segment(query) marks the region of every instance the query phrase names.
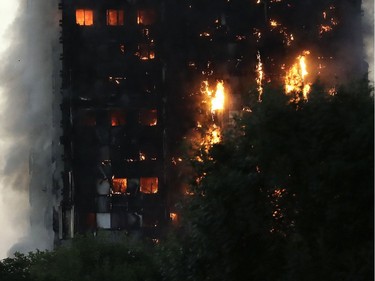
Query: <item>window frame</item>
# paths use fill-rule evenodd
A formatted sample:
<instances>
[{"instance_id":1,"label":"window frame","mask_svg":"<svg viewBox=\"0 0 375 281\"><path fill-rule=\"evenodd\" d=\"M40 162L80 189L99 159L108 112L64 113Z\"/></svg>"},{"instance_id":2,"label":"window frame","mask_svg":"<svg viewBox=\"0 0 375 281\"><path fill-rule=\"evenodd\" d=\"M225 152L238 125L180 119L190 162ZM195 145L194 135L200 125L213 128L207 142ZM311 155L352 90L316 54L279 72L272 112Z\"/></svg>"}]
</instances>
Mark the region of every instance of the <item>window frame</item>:
<instances>
[{"instance_id":1,"label":"window frame","mask_svg":"<svg viewBox=\"0 0 375 281\"><path fill-rule=\"evenodd\" d=\"M93 26L94 24L94 10L92 9L88 9L82 8L80 9L76 9L75 12L75 16L76 24L80 26ZM82 21L78 19L78 14L81 12L83 12L83 23ZM91 13L91 17L89 16Z\"/></svg>"},{"instance_id":2,"label":"window frame","mask_svg":"<svg viewBox=\"0 0 375 281\"><path fill-rule=\"evenodd\" d=\"M109 26L124 26L124 10L120 9L107 9L106 12L106 25ZM112 22L112 19L110 15L112 13L116 14L115 15L115 22Z\"/></svg>"}]
</instances>

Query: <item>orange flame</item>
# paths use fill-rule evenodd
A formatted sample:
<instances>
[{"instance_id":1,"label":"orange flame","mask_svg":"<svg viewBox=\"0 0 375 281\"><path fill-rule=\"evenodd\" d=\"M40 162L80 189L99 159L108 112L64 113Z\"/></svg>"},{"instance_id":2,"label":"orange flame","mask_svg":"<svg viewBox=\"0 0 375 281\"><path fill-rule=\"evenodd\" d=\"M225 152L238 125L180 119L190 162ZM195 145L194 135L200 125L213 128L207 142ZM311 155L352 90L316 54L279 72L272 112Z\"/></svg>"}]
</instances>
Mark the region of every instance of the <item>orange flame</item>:
<instances>
[{"instance_id":1,"label":"orange flame","mask_svg":"<svg viewBox=\"0 0 375 281\"><path fill-rule=\"evenodd\" d=\"M216 85L216 90L214 94L214 91L210 89L209 82L206 80L202 82L201 88L201 92L206 95L208 99L208 103L210 104L210 109L212 113L224 109L225 95L225 90L223 81L218 81Z\"/></svg>"},{"instance_id":2,"label":"orange flame","mask_svg":"<svg viewBox=\"0 0 375 281\"><path fill-rule=\"evenodd\" d=\"M224 86L222 81L218 81L216 87L216 91L214 96L211 101L211 111L214 112L219 110L223 110L224 108L225 95L224 92Z\"/></svg>"},{"instance_id":3,"label":"orange flame","mask_svg":"<svg viewBox=\"0 0 375 281\"><path fill-rule=\"evenodd\" d=\"M257 53L257 60L258 62L256 66L256 74L257 72L256 82L258 86L257 88L258 92L258 101L261 101L261 97L263 93L263 88L262 83L264 78L263 65L261 61L261 58L259 50Z\"/></svg>"},{"instance_id":4,"label":"orange flame","mask_svg":"<svg viewBox=\"0 0 375 281\"><path fill-rule=\"evenodd\" d=\"M286 94L289 94L302 92L304 99L307 99L308 93L310 92L311 84L306 82L306 78L308 74L306 60L306 55L308 55L311 53L308 51L304 51L301 55L297 57L297 62L293 64L293 65L287 72L285 78L285 90Z\"/></svg>"},{"instance_id":5,"label":"orange flame","mask_svg":"<svg viewBox=\"0 0 375 281\"><path fill-rule=\"evenodd\" d=\"M210 86L208 80L202 81L200 92L204 95L203 98L202 103L207 105L207 111L209 110L212 115L212 119L208 120L206 125L204 127L199 121L197 124L197 128L203 129L201 137L199 141L200 145L207 151L211 146L220 142L221 140L221 130L220 125L215 122L218 121L214 116L215 113L224 109L225 101L225 90L223 81L218 81L216 84L216 88L215 90Z\"/></svg>"}]
</instances>

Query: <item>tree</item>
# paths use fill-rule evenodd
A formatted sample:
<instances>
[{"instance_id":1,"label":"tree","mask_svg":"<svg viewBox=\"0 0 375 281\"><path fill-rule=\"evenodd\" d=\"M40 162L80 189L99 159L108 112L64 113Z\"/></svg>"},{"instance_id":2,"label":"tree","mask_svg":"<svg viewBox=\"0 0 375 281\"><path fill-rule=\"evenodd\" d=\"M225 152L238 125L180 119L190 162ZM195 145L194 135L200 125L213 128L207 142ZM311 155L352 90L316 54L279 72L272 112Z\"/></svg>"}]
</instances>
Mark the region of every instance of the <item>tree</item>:
<instances>
[{"instance_id":1,"label":"tree","mask_svg":"<svg viewBox=\"0 0 375 281\"><path fill-rule=\"evenodd\" d=\"M364 82L338 89L335 95L324 94L321 87L314 88L308 102L290 103L288 98L280 91L267 91L263 96L263 102L250 105L251 112L246 112L238 118L237 125L227 132L227 136L221 144L216 145L206 154L199 150L201 161L192 162L196 172L192 184L192 194L184 203L184 218L181 243L169 248L169 257L175 256L174 261L166 260L164 274L171 280L371 280L373 258L373 90Z\"/></svg>"},{"instance_id":2,"label":"tree","mask_svg":"<svg viewBox=\"0 0 375 281\"><path fill-rule=\"evenodd\" d=\"M93 281L98 280L126 280L130 281L135 280L159 280L159 272L153 256L154 252L154 245L146 241L131 241L128 239L118 239L113 240L108 237L80 237L72 240L70 245L61 246L52 251L30 253L27 255L16 253L15 258L8 258L0 262L0 275L2 281L68 281L88 280Z\"/></svg>"},{"instance_id":3,"label":"tree","mask_svg":"<svg viewBox=\"0 0 375 281\"><path fill-rule=\"evenodd\" d=\"M30 267L33 261L33 256L35 255L29 254L31 255L26 255L19 253L15 253L14 258L7 258L0 261L0 279L6 281L33 281L30 275Z\"/></svg>"}]
</instances>

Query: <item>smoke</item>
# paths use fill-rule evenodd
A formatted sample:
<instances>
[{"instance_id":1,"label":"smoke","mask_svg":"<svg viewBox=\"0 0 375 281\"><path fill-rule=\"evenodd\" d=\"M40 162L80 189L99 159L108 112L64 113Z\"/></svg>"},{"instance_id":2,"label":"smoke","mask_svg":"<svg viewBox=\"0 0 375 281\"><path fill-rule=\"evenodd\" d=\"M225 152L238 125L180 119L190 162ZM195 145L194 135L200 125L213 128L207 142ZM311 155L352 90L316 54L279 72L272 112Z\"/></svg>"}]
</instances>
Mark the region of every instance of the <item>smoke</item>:
<instances>
[{"instance_id":1,"label":"smoke","mask_svg":"<svg viewBox=\"0 0 375 281\"><path fill-rule=\"evenodd\" d=\"M2 1L0 8L7 16L1 15L2 26L8 27L1 31L1 42L7 42L0 53L1 64L0 69L0 214L0 224L2 228L0 235L0 258L10 255L15 251L26 252L38 249L47 249L53 247L52 214L52 143L53 137L52 116L53 93L55 89L54 66L54 58L57 46L58 26L58 16L57 1L31 0Z\"/></svg>"},{"instance_id":2,"label":"smoke","mask_svg":"<svg viewBox=\"0 0 375 281\"><path fill-rule=\"evenodd\" d=\"M373 84L375 80L374 65L374 1L372 0L363 0L362 5L362 9L364 12L364 24L363 22L364 28L363 27L364 33L364 40L366 60L369 65L369 79Z\"/></svg>"}]
</instances>

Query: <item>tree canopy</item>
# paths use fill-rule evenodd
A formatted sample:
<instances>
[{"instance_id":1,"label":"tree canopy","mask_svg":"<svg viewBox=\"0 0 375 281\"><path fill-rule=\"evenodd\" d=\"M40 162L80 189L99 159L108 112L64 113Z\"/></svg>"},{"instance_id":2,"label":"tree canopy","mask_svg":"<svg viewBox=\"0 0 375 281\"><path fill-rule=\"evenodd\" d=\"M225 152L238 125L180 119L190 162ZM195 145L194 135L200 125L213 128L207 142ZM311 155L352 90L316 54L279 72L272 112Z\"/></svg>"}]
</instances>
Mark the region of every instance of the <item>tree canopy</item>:
<instances>
[{"instance_id":1,"label":"tree canopy","mask_svg":"<svg viewBox=\"0 0 375 281\"><path fill-rule=\"evenodd\" d=\"M183 247L176 247L178 260L170 261L167 272L174 272L172 280L372 280L373 256L373 101L372 90L367 83L358 83L338 89L333 95L325 94L321 86L315 86L308 101L291 102L281 91L269 90L264 94L262 103L250 104L250 110L239 115L235 127L227 129L227 135L223 142L212 147L208 154L199 150L200 158L204 157L204 161L192 161L196 172L192 186L192 195L184 203L185 220L182 224L185 238Z\"/></svg>"}]
</instances>

